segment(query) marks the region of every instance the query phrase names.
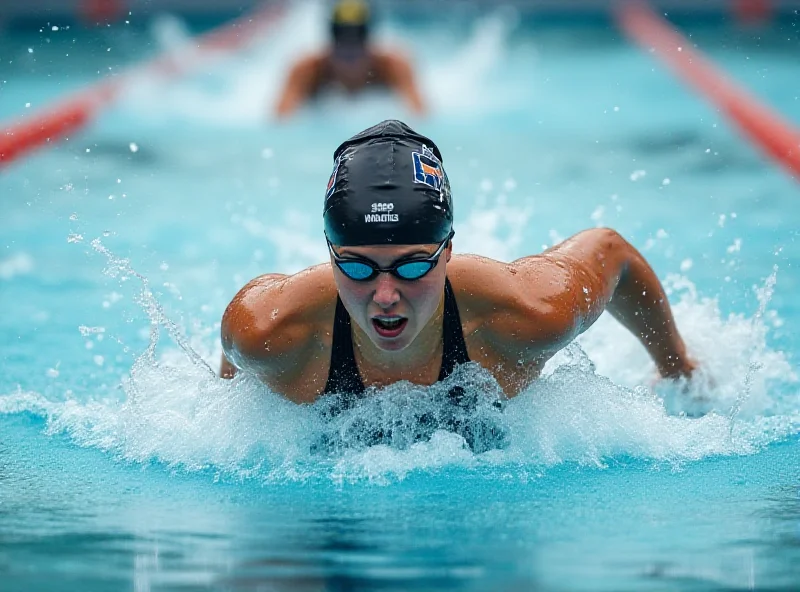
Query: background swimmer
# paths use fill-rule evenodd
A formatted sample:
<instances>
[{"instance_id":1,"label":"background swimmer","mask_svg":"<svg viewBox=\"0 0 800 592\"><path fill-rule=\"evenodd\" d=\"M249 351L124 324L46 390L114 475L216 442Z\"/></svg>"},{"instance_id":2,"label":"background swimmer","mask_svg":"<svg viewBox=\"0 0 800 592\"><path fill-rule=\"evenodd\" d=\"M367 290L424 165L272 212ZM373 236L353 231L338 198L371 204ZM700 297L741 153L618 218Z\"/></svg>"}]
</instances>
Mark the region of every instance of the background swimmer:
<instances>
[{"instance_id":1,"label":"background swimmer","mask_svg":"<svg viewBox=\"0 0 800 592\"><path fill-rule=\"evenodd\" d=\"M330 90L339 89L350 95L372 88L385 88L397 93L415 114L425 114L426 106L418 89L411 63L397 51L377 48L370 43L370 11L366 4L358 0L343 0L334 7L331 18L331 28L332 44L328 49L299 59L291 68L275 109L276 116L282 118L291 115L305 103Z\"/></svg>"}]
</instances>

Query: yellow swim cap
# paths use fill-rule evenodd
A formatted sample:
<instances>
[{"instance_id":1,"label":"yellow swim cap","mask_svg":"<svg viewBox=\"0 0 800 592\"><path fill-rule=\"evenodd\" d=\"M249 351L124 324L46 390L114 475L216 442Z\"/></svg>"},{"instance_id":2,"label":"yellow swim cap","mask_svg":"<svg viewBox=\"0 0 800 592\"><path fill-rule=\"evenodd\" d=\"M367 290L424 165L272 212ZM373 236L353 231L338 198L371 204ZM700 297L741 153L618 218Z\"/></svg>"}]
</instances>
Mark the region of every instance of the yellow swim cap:
<instances>
[{"instance_id":1,"label":"yellow swim cap","mask_svg":"<svg viewBox=\"0 0 800 592\"><path fill-rule=\"evenodd\" d=\"M332 21L334 25L351 26L361 26L366 25L369 19L369 9L367 3L360 0L342 0L334 6L332 17Z\"/></svg>"}]
</instances>

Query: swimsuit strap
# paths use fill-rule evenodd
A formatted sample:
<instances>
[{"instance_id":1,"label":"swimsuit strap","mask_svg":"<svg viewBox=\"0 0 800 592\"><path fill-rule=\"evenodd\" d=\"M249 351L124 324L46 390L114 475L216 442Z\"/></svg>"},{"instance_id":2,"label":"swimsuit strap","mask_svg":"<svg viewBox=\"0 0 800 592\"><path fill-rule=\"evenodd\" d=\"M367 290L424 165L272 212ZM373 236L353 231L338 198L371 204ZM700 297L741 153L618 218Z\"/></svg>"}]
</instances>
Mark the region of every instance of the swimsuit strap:
<instances>
[{"instance_id":1,"label":"swimsuit strap","mask_svg":"<svg viewBox=\"0 0 800 592\"><path fill-rule=\"evenodd\" d=\"M329 373L323 394L342 393L360 396L364 393L365 388L356 363L352 338L351 318L338 295L333 328L331 359ZM456 300L449 279L446 279L443 324L443 348L442 361L438 381L446 379L457 366L470 361L465 342Z\"/></svg>"},{"instance_id":2,"label":"swimsuit strap","mask_svg":"<svg viewBox=\"0 0 800 592\"><path fill-rule=\"evenodd\" d=\"M352 339L351 318L338 295L333 328L330 369L323 394L342 393L357 395L363 394L365 388L356 364Z\"/></svg>"},{"instance_id":3,"label":"swimsuit strap","mask_svg":"<svg viewBox=\"0 0 800 592\"><path fill-rule=\"evenodd\" d=\"M465 341L456 299L450 281L446 278L445 289L444 314L443 323L443 356L438 381L446 379L454 370L456 366L470 361Z\"/></svg>"}]
</instances>

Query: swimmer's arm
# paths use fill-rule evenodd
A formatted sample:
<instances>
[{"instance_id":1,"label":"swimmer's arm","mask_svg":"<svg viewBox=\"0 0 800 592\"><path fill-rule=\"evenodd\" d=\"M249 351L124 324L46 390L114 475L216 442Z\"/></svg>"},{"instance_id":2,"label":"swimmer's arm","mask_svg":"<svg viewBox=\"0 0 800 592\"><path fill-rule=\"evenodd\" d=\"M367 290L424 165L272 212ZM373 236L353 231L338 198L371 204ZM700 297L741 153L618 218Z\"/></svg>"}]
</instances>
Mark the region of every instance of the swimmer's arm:
<instances>
[{"instance_id":1,"label":"swimmer's arm","mask_svg":"<svg viewBox=\"0 0 800 592\"><path fill-rule=\"evenodd\" d=\"M409 62L401 56L386 53L380 57L389 83L393 89L401 95L414 113L418 115L424 115L427 111L425 103L418 88L412 68Z\"/></svg>"},{"instance_id":2,"label":"swimmer's arm","mask_svg":"<svg viewBox=\"0 0 800 592\"><path fill-rule=\"evenodd\" d=\"M275 108L275 116L280 119L286 118L297 110L303 103L307 101L312 91L317 70L318 57L312 56L300 61L293 66L288 76L280 97Z\"/></svg>"},{"instance_id":3,"label":"swimmer's arm","mask_svg":"<svg viewBox=\"0 0 800 592\"><path fill-rule=\"evenodd\" d=\"M561 326L566 337L573 338L590 327L604 310L608 311L641 341L656 364L661 375L666 378L690 376L696 364L688 355L685 344L679 333L666 295L654 271L641 254L614 230L601 228L585 231L548 250L539 258L545 262L541 271L548 281L560 283L564 288L545 304L551 308L551 317Z\"/></svg>"},{"instance_id":4,"label":"swimmer's arm","mask_svg":"<svg viewBox=\"0 0 800 592\"><path fill-rule=\"evenodd\" d=\"M263 308L270 299L269 290L287 276L280 274L268 274L256 278L240 290L228 306L223 316L221 330L221 337L223 348L220 366L219 377L226 379L234 378L239 368L231 360L238 359L240 365L253 366L253 358L259 357L253 342L257 334L263 332L264 321L260 317L271 314ZM243 351L248 353L242 355Z\"/></svg>"},{"instance_id":5,"label":"swimmer's arm","mask_svg":"<svg viewBox=\"0 0 800 592\"><path fill-rule=\"evenodd\" d=\"M232 373L244 372L257 376L276 392L284 393L301 378L310 360L318 355L320 326L330 328L336 301L336 292L329 264L315 267L291 276L272 274L259 277L248 284L234 297L223 315L221 331L223 353L222 376L228 367L236 368ZM302 396L290 397L297 402L306 402ZM315 393L308 391L307 395L313 399Z\"/></svg>"},{"instance_id":6,"label":"swimmer's arm","mask_svg":"<svg viewBox=\"0 0 800 592\"><path fill-rule=\"evenodd\" d=\"M237 370L235 366L228 360L224 353L223 353L221 357L219 377L225 379L232 379L235 375Z\"/></svg>"}]
</instances>

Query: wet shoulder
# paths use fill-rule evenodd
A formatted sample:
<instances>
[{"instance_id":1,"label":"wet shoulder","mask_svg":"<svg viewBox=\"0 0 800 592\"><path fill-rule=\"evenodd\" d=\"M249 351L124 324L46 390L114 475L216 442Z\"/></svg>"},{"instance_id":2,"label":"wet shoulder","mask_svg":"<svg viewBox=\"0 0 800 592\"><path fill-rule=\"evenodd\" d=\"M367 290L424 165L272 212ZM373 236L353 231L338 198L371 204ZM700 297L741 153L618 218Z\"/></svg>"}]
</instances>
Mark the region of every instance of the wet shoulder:
<instances>
[{"instance_id":1,"label":"wet shoulder","mask_svg":"<svg viewBox=\"0 0 800 592\"><path fill-rule=\"evenodd\" d=\"M332 317L336 301L336 289L330 265L328 263L306 269L293 275L268 274L254 279L250 282L237 294L232 304L238 302L240 308L262 321L272 321L314 323Z\"/></svg>"},{"instance_id":2,"label":"wet shoulder","mask_svg":"<svg viewBox=\"0 0 800 592\"><path fill-rule=\"evenodd\" d=\"M475 255L457 255L448 264L448 276L453 287L461 316L465 334L484 335L488 341L519 341L524 342L560 340L560 336L569 330L570 319L568 302L562 297L566 284L559 275L559 269L546 257L537 255L510 262L503 262Z\"/></svg>"},{"instance_id":3,"label":"wet shoulder","mask_svg":"<svg viewBox=\"0 0 800 592\"><path fill-rule=\"evenodd\" d=\"M448 277L452 285L460 310L467 314L481 314L495 309L499 306L507 304L509 300L514 299L519 289L517 271L512 264L477 255L454 255L448 264Z\"/></svg>"},{"instance_id":4,"label":"wet shoulder","mask_svg":"<svg viewBox=\"0 0 800 592\"><path fill-rule=\"evenodd\" d=\"M563 295L564 290L568 288L571 271L567 265L544 254L521 258L511 262L504 262L477 255L454 255L448 265L448 275L459 303L463 302L477 308L504 306L510 306L516 303L529 307L538 302L546 302Z\"/></svg>"},{"instance_id":5,"label":"wet shoulder","mask_svg":"<svg viewBox=\"0 0 800 592\"><path fill-rule=\"evenodd\" d=\"M249 352L262 358L269 357L266 351L283 354L304 349L319 335L329 330L332 325L336 301L336 289L330 265L322 264L293 275L267 274L254 279L239 291L225 311L222 326L223 338L244 352ZM264 349L266 344L271 344L269 350Z\"/></svg>"}]
</instances>

